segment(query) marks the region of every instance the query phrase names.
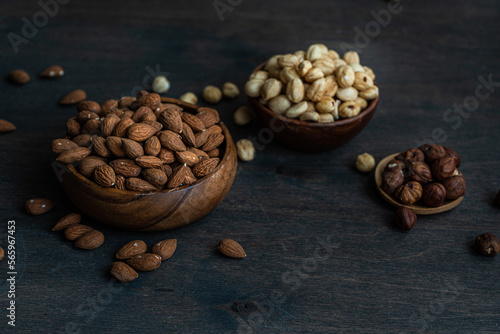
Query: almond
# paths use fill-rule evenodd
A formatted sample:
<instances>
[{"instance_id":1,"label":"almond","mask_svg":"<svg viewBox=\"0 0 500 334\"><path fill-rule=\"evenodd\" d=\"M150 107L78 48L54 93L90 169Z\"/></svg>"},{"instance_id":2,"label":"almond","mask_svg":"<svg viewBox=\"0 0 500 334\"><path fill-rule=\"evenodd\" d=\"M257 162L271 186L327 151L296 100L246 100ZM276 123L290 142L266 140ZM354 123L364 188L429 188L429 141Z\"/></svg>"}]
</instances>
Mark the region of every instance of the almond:
<instances>
[{"instance_id":1,"label":"almond","mask_svg":"<svg viewBox=\"0 0 500 334\"><path fill-rule=\"evenodd\" d=\"M106 138L107 137L112 135L114 130L117 125L121 120L119 117L113 114L108 114L104 119L101 124L101 128L102 136Z\"/></svg>"},{"instance_id":2,"label":"almond","mask_svg":"<svg viewBox=\"0 0 500 334\"><path fill-rule=\"evenodd\" d=\"M66 124L66 130L68 135L72 137L76 136L76 135L80 134L81 129L81 125L80 124L76 119L77 118L73 117L69 119Z\"/></svg>"},{"instance_id":3,"label":"almond","mask_svg":"<svg viewBox=\"0 0 500 334\"><path fill-rule=\"evenodd\" d=\"M78 145L72 141L67 139L56 139L52 141L52 152L56 154L59 154L68 149L74 148L78 147Z\"/></svg>"},{"instance_id":4,"label":"almond","mask_svg":"<svg viewBox=\"0 0 500 334\"><path fill-rule=\"evenodd\" d=\"M116 126L114 130L114 136L121 137L125 137L127 133L129 127L136 123L130 118L123 118Z\"/></svg>"},{"instance_id":5,"label":"almond","mask_svg":"<svg viewBox=\"0 0 500 334\"><path fill-rule=\"evenodd\" d=\"M170 150L178 152L179 151L183 151L187 150L179 135L176 133L169 130L165 130L160 132L159 139L163 147L164 147Z\"/></svg>"},{"instance_id":6,"label":"almond","mask_svg":"<svg viewBox=\"0 0 500 334\"><path fill-rule=\"evenodd\" d=\"M197 181L197 179L194 175L190 167L185 167L187 168L186 173L186 175L183 182L183 185L188 185L192 184Z\"/></svg>"},{"instance_id":7,"label":"almond","mask_svg":"<svg viewBox=\"0 0 500 334\"><path fill-rule=\"evenodd\" d=\"M106 140L105 138L94 135L91 139L92 146L94 153L102 157L107 157L111 156L111 152L108 148L106 144Z\"/></svg>"},{"instance_id":8,"label":"almond","mask_svg":"<svg viewBox=\"0 0 500 334\"><path fill-rule=\"evenodd\" d=\"M201 178L211 173L217 166L219 162L219 158L209 158L211 159L206 159L200 162L194 166L192 170L194 175L199 178Z\"/></svg>"},{"instance_id":9,"label":"almond","mask_svg":"<svg viewBox=\"0 0 500 334\"><path fill-rule=\"evenodd\" d=\"M91 119L100 119L100 117L97 113L86 110L84 110L77 113L76 119L79 123L83 123L88 120Z\"/></svg>"},{"instance_id":10,"label":"almond","mask_svg":"<svg viewBox=\"0 0 500 334\"><path fill-rule=\"evenodd\" d=\"M182 185L188 173L189 166L188 168L186 165L182 165L175 169L172 174L169 178L167 184L167 188L174 188L178 187Z\"/></svg>"},{"instance_id":11,"label":"almond","mask_svg":"<svg viewBox=\"0 0 500 334\"><path fill-rule=\"evenodd\" d=\"M91 154L91 152L88 148L82 147L76 147L63 151L56 159L56 161L69 164L72 163L79 161Z\"/></svg>"},{"instance_id":12,"label":"almond","mask_svg":"<svg viewBox=\"0 0 500 334\"><path fill-rule=\"evenodd\" d=\"M209 136L206 143L202 146L202 150L207 152L218 147L224 140L224 135L215 133Z\"/></svg>"},{"instance_id":13,"label":"almond","mask_svg":"<svg viewBox=\"0 0 500 334\"><path fill-rule=\"evenodd\" d=\"M198 157L200 161L205 160L203 159L208 159L209 157L207 153L199 149L192 147L186 149L189 151L195 153Z\"/></svg>"},{"instance_id":14,"label":"almond","mask_svg":"<svg viewBox=\"0 0 500 334\"><path fill-rule=\"evenodd\" d=\"M146 254L138 255L127 260L127 263L133 268L140 271L152 271L157 269L161 264L161 259L159 255L151 253L144 253Z\"/></svg>"},{"instance_id":15,"label":"almond","mask_svg":"<svg viewBox=\"0 0 500 334\"><path fill-rule=\"evenodd\" d=\"M3 249L4 248L0 247L0 260L2 260L3 259L5 254Z\"/></svg>"},{"instance_id":16,"label":"almond","mask_svg":"<svg viewBox=\"0 0 500 334\"><path fill-rule=\"evenodd\" d=\"M146 106L150 108L154 111L158 108L159 108L161 104L161 100L159 95L155 93L149 93L151 94L144 95L137 100L139 106Z\"/></svg>"},{"instance_id":17,"label":"almond","mask_svg":"<svg viewBox=\"0 0 500 334\"><path fill-rule=\"evenodd\" d=\"M173 172L172 167L169 166L171 165L165 164L164 164L158 169L164 172L167 177L167 178L171 176Z\"/></svg>"},{"instance_id":18,"label":"almond","mask_svg":"<svg viewBox=\"0 0 500 334\"><path fill-rule=\"evenodd\" d=\"M126 186L125 185L126 180L124 176L120 175L117 175L114 187L115 189L126 190Z\"/></svg>"},{"instance_id":19,"label":"almond","mask_svg":"<svg viewBox=\"0 0 500 334\"><path fill-rule=\"evenodd\" d=\"M144 168L157 168L163 165L163 161L160 159L156 157L150 156L142 156L137 158L136 157L135 161L138 165Z\"/></svg>"},{"instance_id":20,"label":"almond","mask_svg":"<svg viewBox=\"0 0 500 334\"><path fill-rule=\"evenodd\" d=\"M9 73L8 78L12 83L20 85L23 85L30 81L30 77L28 73L20 68Z\"/></svg>"},{"instance_id":21,"label":"almond","mask_svg":"<svg viewBox=\"0 0 500 334\"><path fill-rule=\"evenodd\" d=\"M104 240L104 236L102 232L96 230L92 230L92 231L87 232L80 236L75 242L75 246L82 249L91 250L95 249L99 247L103 244Z\"/></svg>"},{"instance_id":22,"label":"almond","mask_svg":"<svg viewBox=\"0 0 500 334\"><path fill-rule=\"evenodd\" d=\"M179 114L179 113L174 110L170 109L168 109L161 112L159 120L162 125L163 123L164 129L172 131L176 133L181 133L183 130L182 120Z\"/></svg>"},{"instance_id":23,"label":"almond","mask_svg":"<svg viewBox=\"0 0 500 334\"><path fill-rule=\"evenodd\" d=\"M176 162L175 152L173 151L162 148L159 153L158 156L163 162L165 164L169 164L174 162L175 160Z\"/></svg>"},{"instance_id":24,"label":"almond","mask_svg":"<svg viewBox=\"0 0 500 334\"><path fill-rule=\"evenodd\" d=\"M142 175L145 180L154 186L158 188L161 188L167 181L167 176L163 170L150 168L142 171Z\"/></svg>"},{"instance_id":25,"label":"almond","mask_svg":"<svg viewBox=\"0 0 500 334\"><path fill-rule=\"evenodd\" d=\"M159 122L150 120L145 120L140 123L152 126L155 130L155 134L156 134L163 129L163 125Z\"/></svg>"},{"instance_id":26,"label":"almond","mask_svg":"<svg viewBox=\"0 0 500 334\"><path fill-rule=\"evenodd\" d=\"M193 132L190 127L186 123L182 123L182 128L181 137L184 142L189 146L194 147L196 144L196 138Z\"/></svg>"},{"instance_id":27,"label":"almond","mask_svg":"<svg viewBox=\"0 0 500 334\"><path fill-rule=\"evenodd\" d=\"M85 91L81 89L77 89L69 93L61 99L59 103L65 105L77 104L78 103L85 100L87 96Z\"/></svg>"},{"instance_id":28,"label":"almond","mask_svg":"<svg viewBox=\"0 0 500 334\"><path fill-rule=\"evenodd\" d=\"M162 261L166 260L172 257L176 249L177 245L177 239L168 239L159 242L155 244L152 248L152 252L160 256Z\"/></svg>"},{"instance_id":29,"label":"almond","mask_svg":"<svg viewBox=\"0 0 500 334\"><path fill-rule=\"evenodd\" d=\"M222 134L223 130L222 129L219 125L214 125L210 127L207 130L209 135L216 133L221 134Z\"/></svg>"},{"instance_id":30,"label":"almond","mask_svg":"<svg viewBox=\"0 0 500 334\"><path fill-rule=\"evenodd\" d=\"M47 68L40 73L40 77L49 78L56 78L60 77L64 75L64 71L62 67L58 65L54 65Z\"/></svg>"},{"instance_id":31,"label":"almond","mask_svg":"<svg viewBox=\"0 0 500 334\"><path fill-rule=\"evenodd\" d=\"M81 161L78 167L80 173L84 176L89 179L92 177L95 170L98 166L105 165L106 163L103 158L95 156L89 156L87 157Z\"/></svg>"},{"instance_id":32,"label":"almond","mask_svg":"<svg viewBox=\"0 0 500 334\"><path fill-rule=\"evenodd\" d=\"M35 198L27 201L25 205L26 210L29 214L34 215L38 215L43 214L51 210L55 205L53 201L43 198Z\"/></svg>"},{"instance_id":33,"label":"almond","mask_svg":"<svg viewBox=\"0 0 500 334\"><path fill-rule=\"evenodd\" d=\"M195 147L198 148L204 145L208 139L210 132L206 130L203 130L195 135Z\"/></svg>"},{"instance_id":34,"label":"almond","mask_svg":"<svg viewBox=\"0 0 500 334\"><path fill-rule=\"evenodd\" d=\"M146 141L144 145L144 152L146 155L157 156L159 153L161 149L161 144L158 138L159 137L153 136Z\"/></svg>"},{"instance_id":35,"label":"almond","mask_svg":"<svg viewBox=\"0 0 500 334\"><path fill-rule=\"evenodd\" d=\"M109 150L114 156L119 157L125 157L126 155L122 148L122 138L114 136L110 136L105 139L105 141L106 145Z\"/></svg>"},{"instance_id":36,"label":"almond","mask_svg":"<svg viewBox=\"0 0 500 334\"><path fill-rule=\"evenodd\" d=\"M110 274L116 279L121 282L127 283L132 281L138 278L138 273L131 267L127 264L123 262L116 262L114 263L113 263L110 270Z\"/></svg>"},{"instance_id":37,"label":"almond","mask_svg":"<svg viewBox=\"0 0 500 334\"><path fill-rule=\"evenodd\" d=\"M56 223L52 229L52 231L59 231L73 225L78 224L81 222L81 214L77 213L71 213L63 217Z\"/></svg>"},{"instance_id":38,"label":"almond","mask_svg":"<svg viewBox=\"0 0 500 334\"><path fill-rule=\"evenodd\" d=\"M198 108L198 112L196 115L202 122L204 124L205 128L208 128L213 125L219 122L220 118L218 113L215 109L206 107L200 107L202 108Z\"/></svg>"},{"instance_id":39,"label":"almond","mask_svg":"<svg viewBox=\"0 0 500 334\"><path fill-rule=\"evenodd\" d=\"M199 161L199 157L195 153L188 151L184 151L182 152L176 152L176 156L178 161L183 164L185 164L188 166L192 166L196 165Z\"/></svg>"},{"instance_id":40,"label":"almond","mask_svg":"<svg viewBox=\"0 0 500 334\"><path fill-rule=\"evenodd\" d=\"M99 133L100 128L101 124L101 120L99 119L89 119L82 124L81 129L81 133L95 134Z\"/></svg>"},{"instance_id":41,"label":"almond","mask_svg":"<svg viewBox=\"0 0 500 334\"><path fill-rule=\"evenodd\" d=\"M135 161L128 159L118 159L111 161L109 164L114 170L116 174L122 175L125 177L137 177L141 172L141 167L136 164Z\"/></svg>"},{"instance_id":42,"label":"almond","mask_svg":"<svg viewBox=\"0 0 500 334\"><path fill-rule=\"evenodd\" d=\"M118 101L114 99L108 99L110 100L106 100L101 106L101 109L103 114L107 114L112 110L116 108L118 108Z\"/></svg>"},{"instance_id":43,"label":"almond","mask_svg":"<svg viewBox=\"0 0 500 334\"><path fill-rule=\"evenodd\" d=\"M240 244L233 240L229 239L225 239L221 240L218 246L218 250L223 254L229 257L234 258L242 258L246 257L246 254L244 250Z\"/></svg>"},{"instance_id":44,"label":"almond","mask_svg":"<svg viewBox=\"0 0 500 334\"><path fill-rule=\"evenodd\" d=\"M141 122L146 115L149 114L153 114L154 116L152 109L146 106L142 106L136 110L132 117L132 120L137 123Z\"/></svg>"},{"instance_id":45,"label":"almond","mask_svg":"<svg viewBox=\"0 0 500 334\"><path fill-rule=\"evenodd\" d=\"M143 193L155 191L157 190L153 185L148 182L144 180L139 178L131 177L126 180L125 184L127 189L138 192Z\"/></svg>"},{"instance_id":46,"label":"almond","mask_svg":"<svg viewBox=\"0 0 500 334\"><path fill-rule=\"evenodd\" d=\"M0 119L0 133L3 133L10 132L16 129L16 128L13 123L10 122L6 120Z\"/></svg>"},{"instance_id":47,"label":"almond","mask_svg":"<svg viewBox=\"0 0 500 334\"><path fill-rule=\"evenodd\" d=\"M209 151L208 150L207 155L211 158L215 158L220 156L220 150L217 148L214 149Z\"/></svg>"},{"instance_id":48,"label":"almond","mask_svg":"<svg viewBox=\"0 0 500 334\"><path fill-rule=\"evenodd\" d=\"M142 145L137 142L130 139L122 138L122 148L124 152L129 158L134 159L144 155L144 150L142 146Z\"/></svg>"},{"instance_id":49,"label":"almond","mask_svg":"<svg viewBox=\"0 0 500 334\"><path fill-rule=\"evenodd\" d=\"M88 148L91 144L91 140L92 136L89 134L80 134L72 139L73 142L78 146L82 147L86 147Z\"/></svg>"},{"instance_id":50,"label":"almond","mask_svg":"<svg viewBox=\"0 0 500 334\"><path fill-rule=\"evenodd\" d=\"M145 242L141 240L135 240L129 242L123 246L117 251L116 256L117 259L126 260L138 255L144 254L147 250L147 246Z\"/></svg>"},{"instance_id":51,"label":"almond","mask_svg":"<svg viewBox=\"0 0 500 334\"><path fill-rule=\"evenodd\" d=\"M129 138L138 142L141 142L146 140L153 136L157 131L153 126L147 124L141 123L136 123L128 128L127 134L128 138Z\"/></svg>"},{"instance_id":52,"label":"almond","mask_svg":"<svg viewBox=\"0 0 500 334\"><path fill-rule=\"evenodd\" d=\"M120 108L127 107L133 102L137 100L136 99L135 97L125 96L126 97L122 97L118 102L118 105Z\"/></svg>"},{"instance_id":53,"label":"almond","mask_svg":"<svg viewBox=\"0 0 500 334\"><path fill-rule=\"evenodd\" d=\"M67 239L72 241L77 239L86 233L93 230L94 229L89 226L81 224L74 224L64 229L64 234Z\"/></svg>"},{"instance_id":54,"label":"almond","mask_svg":"<svg viewBox=\"0 0 500 334\"><path fill-rule=\"evenodd\" d=\"M188 124L191 129L195 132L199 132L204 130L205 128L204 124L203 123L199 118L194 115L189 113L183 112L182 115L182 121Z\"/></svg>"},{"instance_id":55,"label":"almond","mask_svg":"<svg viewBox=\"0 0 500 334\"><path fill-rule=\"evenodd\" d=\"M77 104L77 110L78 112L82 111L86 111L93 112L99 115L102 113L101 107L97 102L93 101L83 101Z\"/></svg>"},{"instance_id":56,"label":"almond","mask_svg":"<svg viewBox=\"0 0 500 334\"><path fill-rule=\"evenodd\" d=\"M101 165L97 167L96 168L94 172L94 181L98 184L104 187L110 187L114 186L116 177L114 170L111 166L107 165Z\"/></svg>"}]
</instances>

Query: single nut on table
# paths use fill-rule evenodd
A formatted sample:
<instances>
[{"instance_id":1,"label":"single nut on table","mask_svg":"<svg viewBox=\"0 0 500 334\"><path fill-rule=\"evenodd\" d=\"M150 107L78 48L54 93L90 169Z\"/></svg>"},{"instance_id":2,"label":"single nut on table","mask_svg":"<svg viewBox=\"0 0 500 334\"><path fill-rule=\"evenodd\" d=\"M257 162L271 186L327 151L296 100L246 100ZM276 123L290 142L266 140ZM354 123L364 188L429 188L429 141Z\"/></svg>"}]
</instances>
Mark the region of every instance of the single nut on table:
<instances>
[{"instance_id":1,"label":"single nut on table","mask_svg":"<svg viewBox=\"0 0 500 334\"><path fill-rule=\"evenodd\" d=\"M271 100L268 104L269 109L270 109L277 114L284 114L286 110L287 110L291 107L292 103L288 97L284 95L279 95Z\"/></svg>"},{"instance_id":2,"label":"single nut on table","mask_svg":"<svg viewBox=\"0 0 500 334\"><path fill-rule=\"evenodd\" d=\"M116 262L114 263L113 263L110 270L110 274L116 279L121 282L126 283L130 282L138 278L138 273L131 267L127 264L123 262Z\"/></svg>"},{"instance_id":3,"label":"single nut on table","mask_svg":"<svg viewBox=\"0 0 500 334\"><path fill-rule=\"evenodd\" d=\"M423 189L422 201L429 207L438 207L442 205L445 201L447 196L446 188L440 183L430 183L432 184L425 185Z\"/></svg>"},{"instance_id":4,"label":"single nut on table","mask_svg":"<svg viewBox=\"0 0 500 334\"><path fill-rule=\"evenodd\" d=\"M60 104L67 105L76 104L85 100L86 100L87 96L86 92L80 88L69 93L62 98L59 102Z\"/></svg>"},{"instance_id":5,"label":"single nut on table","mask_svg":"<svg viewBox=\"0 0 500 334\"><path fill-rule=\"evenodd\" d=\"M375 166L375 160L373 156L367 153L363 153L363 154L358 155L355 164L356 168L360 171L366 173L371 171Z\"/></svg>"},{"instance_id":6,"label":"single nut on table","mask_svg":"<svg viewBox=\"0 0 500 334\"><path fill-rule=\"evenodd\" d=\"M135 256L127 260L128 265L137 270L142 271L152 271L157 269L161 264L161 258L159 255L152 253L147 253Z\"/></svg>"},{"instance_id":7,"label":"single nut on table","mask_svg":"<svg viewBox=\"0 0 500 334\"><path fill-rule=\"evenodd\" d=\"M237 153L240 160L245 161L250 161L254 159L255 155L255 148L251 140L245 139L240 139L236 144Z\"/></svg>"},{"instance_id":8,"label":"single nut on table","mask_svg":"<svg viewBox=\"0 0 500 334\"><path fill-rule=\"evenodd\" d=\"M102 232L96 230L92 230L85 233L78 238L76 239L75 244L76 247L81 249L90 250L96 249L102 245L104 241L104 236Z\"/></svg>"},{"instance_id":9,"label":"single nut on table","mask_svg":"<svg viewBox=\"0 0 500 334\"><path fill-rule=\"evenodd\" d=\"M2 247L0 247L0 259L1 261L4 257L4 251Z\"/></svg>"},{"instance_id":10,"label":"single nut on table","mask_svg":"<svg viewBox=\"0 0 500 334\"><path fill-rule=\"evenodd\" d=\"M49 211L54 208L55 204L54 202L48 199L42 198L34 198L27 201L26 200L25 207L27 212L32 215L40 215L45 213Z\"/></svg>"},{"instance_id":11,"label":"single nut on table","mask_svg":"<svg viewBox=\"0 0 500 334\"><path fill-rule=\"evenodd\" d=\"M484 233L475 238L475 243L477 248L482 255L489 256L495 256L500 253L500 242L498 238L493 234L491 233Z\"/></svg>"},{"instance_id":12,"label":"single nut on table","mask_svg":"<svg viewBox=\"0 0 500 334\"><path fill-rule=\"evenodd\" d=\"M169 239L158 242L152 248L152 253L154 253L160 256L161 260L164 261L172 257L176 249L177 245L177 239Z\"/></svg>"},{"instance_id":13,"label":"single nut on table","mask_svg":"<svg viewBox=\"0 0 500 334\"><path fill-rule=\"evenodd\" d=\"M222 89L223 96L228 99L233 99L239 96L240 92L236 84L235 84L231 82L227 82L223 84Z\"/></svg>"},{"instance_id":14,"label":"single nut on table","mask_svg":"<svg viewBox=\"0 0 500 334\"><path fill-rule=\"evenodd\" d=\"M63 230L67 227L77 224L81 223L81 214L77 213L71 213L63 217L56 223L52 229L52 231L58 231Z\"/></svg>"},{"instance_id":15,"label":"single nut on table","mask_svg":"<svg viewBox=\"0 0 500 334\"><path fill-rule=\"evenodd\" d=\"M246 253L241 245L237 242L231 239L224 239L219 242L218 249L223 255L233 258L242 258L246 257Z\"/></svg>"},{"instance_id":16,"label":"single nut on table","mask_svg":"<svg viewBox=\"0 0 500 334\"><path fill-rule=\"evenodd\" d=\"M124 260L131 258L138 255L144 254L147 250L147 246L145 242L141 240L134 240L129 242L124 245L117 251L116 256L117 259Z\"/></svg>"},{"instance_id":17,"label":"single nut on table","mask_svg":"<svg viewBox=\"0 0 500 334\"><path fill-rule=\"evenodd\" d=\"M42 71L39 75L40 77L49 78L56 78L60 77L64 75L64 71L62 67L58 65L55 65L51 66Z\"/></svg>"},{"instance_id":18,"label":"single nut on table","mask_svg":"<svg viewBox=\"0 0 500 334\"><path fill-rule=\"evenodd\" d=\"M167 92L170 88L170 82L166 77L166 76L161 75L156 77L155 78L152 83L152 87L153 91L159 94L162 94Z\"/></svg>"},{"instance_id":19,"label":"single nut on table","mask_svg":"<svg viewBox=\"0 0 500 334\"><path fill-rule=\"evenodd\" d=\"M19 85L23 85L29 82L30 78L29 74L25 71L21 69L17 69L9 73L8 78L12 83Z\"/></svg>"},{"instance_id":20,"label":"single nut on table","mask_svg":"<svg viewBox=\"0 0 500 334\"><path fill-rule=\"evenodd\" d=\"M0 119L0 133L5 133L10 132L15 130L16 128L14 124L6 120Z\"/></svg>"},{"instance_id":21,"label":"single nut on table","mask_svg":"<svg viewBox=\"0 0 500 334\"><path fill-rule=\"evenodd\" d=\"M221 90L217 87L212 85L209 85L204 88L202 93L203 99L207 102L211 104L215 104L219 102L222 98L222 94Z\"/></svg>"},{"instance_id":22,"label":"single nut on table","mask_svg":"<svg viewBox=\"0 0 500 334\"><path fill-rule=\"evenodd\" d=\"M414 226L417 220L417 216L415 212L411 209L406 207L401 207L396 210L395 217L395 221L398 227L405 230L411 230Z\"/></svg>"},{"instance_id":23,"label":"single nut on table","mask_svg":"<svg viewBox=\"0 0 500 334\"><path fill-rule=\"evenodd\" d=\"M198 100L197 96L192 92L187 92L182 95L181 95L179 99L185 102L197 105Z\"/></svg>"},{"instance_id":24,"label":"single nut on table","mask_svg":"<svg viewBox=\"0 0 500 334\"><path fill-rule=\"evenodd\" d=\"M251 122L253 118L253 114L247 106L240 106L235 112L233 116L233 119L236 124L242 126L246 125Z\"/></svg>"}]
</instances>

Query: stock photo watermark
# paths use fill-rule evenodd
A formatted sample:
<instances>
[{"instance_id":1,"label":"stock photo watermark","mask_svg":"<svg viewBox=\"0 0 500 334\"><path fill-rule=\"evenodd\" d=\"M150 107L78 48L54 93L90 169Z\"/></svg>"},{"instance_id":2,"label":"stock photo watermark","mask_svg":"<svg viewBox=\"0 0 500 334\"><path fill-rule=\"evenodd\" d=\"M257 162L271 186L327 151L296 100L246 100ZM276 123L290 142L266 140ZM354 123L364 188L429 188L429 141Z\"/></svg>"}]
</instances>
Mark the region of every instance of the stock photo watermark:
<instances>
[{"instance_id":1,"label":"stock photo watermark","mask_svg":"<svg viewBox=\"0 0 500 334\"><path fill-rule=\"evenodd\" d=\"M213 0L212 5L219 18L219 19L222 23L225 19L224 15L226 14L224 13L230 13L234 11L235 7L239 6L244 1L242 0L225 0L227 1L219 0Z\"/></svg>"},{"instance_id":2,"label":"stock photo watermark","mask_svg":"<svg viewBox=\"0 0 500 334\"><path fill-rule=\"evenodd\" d=\"M268 299L258 302L253 303L256 307L257 311L250 314L246 320L239 316L237 319L238 325L237 334L248 334L255 333L256 329L261 329L264 325L265 321L269 321L276 309L288 314L284 309L279 306L287 302L286 290L297 291L302 285L304 280L311 278L318 269L319 265L323 263L333 255L333 250L340 247L340 243L337 243L332 240L332 234L323 239L317 236L316 240L317 244L310 256L302 260L299 265L294 265L293 269L285 271L280 278L284 284L285 289L273 289L270 294Z\"/></svg>"},{"instance_id":3,"label":"stock photo watermark","mask_svg":"<svg viewBox=\"0 0 500 334\"><path fill-rule=\"evenodd\" d=\"M493 81L493 74L491 73L485 77L481 75L477 77L479 84L477 84L474 90L474 95L470 95L465 97L461 104L454 104L452 108L447 109L442 116L443 121L453 130L458 130L463 125L464 121L470 117L472 113L476 111L480 107L480 103L486 100L495 92L496 88L500 87L500 81ZM435 127L432 131L429 137L422 139L415 139L416 148L424 144L444 144L448 137L445 130L441 127Z\"/></svg>"},{"instance_id":4,"label":"stock photo watermark","mask_svg":"<svg viewBox=\"0 0 500 334\"><path fill-rule=\"evenodd\" d=\"M25 16L21 18L23 24L20 33L10 32L6 35L9 41L15 54L17 54L20 50L20 46L24 44L28 44L31 39L35 38L38 34L40 29L44 27L48 24L49 18L54 18L59 13L60 5L67 5L72 0L40 0L37 4L41 9L33 14L31 20Z\"/></svg>"},{"instance_id":5,"label":"stock photo watermark","mask_svg":"<svg viewBox=\"0 0 500 334\"><path fill-rule=\"evenodd\" d=\"M7 325L15 327L16 325L16 294L17 270L16 236L15 238L16 230L16 220L9 220L7 226L7 248L5 252L7 260L7 279L8 287L7 291L8 305L6 309L7 311L7 316L8 320Z\"/></svg>"}]
</instances>

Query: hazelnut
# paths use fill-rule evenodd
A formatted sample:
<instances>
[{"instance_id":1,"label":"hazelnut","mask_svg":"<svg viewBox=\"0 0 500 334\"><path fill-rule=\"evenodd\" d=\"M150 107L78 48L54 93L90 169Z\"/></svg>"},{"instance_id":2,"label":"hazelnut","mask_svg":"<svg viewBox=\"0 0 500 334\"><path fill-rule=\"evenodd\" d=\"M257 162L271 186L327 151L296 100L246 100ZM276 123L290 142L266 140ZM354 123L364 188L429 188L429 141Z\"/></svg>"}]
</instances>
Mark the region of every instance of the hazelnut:
<instances>
[{"instance_id":1,"label":"hazelnut","mask_svg":"<svg viewBox=\"0 0 500 334\"><path fill-rule=\"evenodd\" d=\"M253 118L253 114L247 106L242 106L237 109L233 115L233 119L236 124L242 126L246 125L251 122Z\"/></svg>"},{"instance_id":2,"label":"hazelnut","mask_svg":"<svg viewBox=\"0 0 500 334\"><path fill-rule=\"evenodd\" d=\"M170 83L166 76L160 75L155 78L152 83L152 87L153 91L159 94L161 94L167 92L170 88Z\"/></svg>"},{"instance_id":3,"label":"hazelnut","mask_svg":"<svg viewBox=\"0 0 500 334\"><path fill-rule=\"evenodd\" d=\"M419 183L425 184L433 181L431 171L429 167L426 163L419 161L415 161L409 168L409 176L411 180L421 182Z\"/></svg>"},{"instance_id":4,"label":"hazelnut","mask_svg":"<svg viewBox=\"0 0 500 334\"><path fill-rule=\"evenodd\" d=\"M399 170L395 169L393 170L387 171L383 173L382 179L382 183L381 187L385 192L389 194L393 194L397 188L403 184L404 180L404 178L402 170Z\"/></svg>"},{"instance_id":5,"label":"hazelnut","mask_svg":"<svg viewBox=\"0 0 500 334\"><path fill-rule=\"evenodd\" d=\"M419 182L412 181L398 187L395 193L396 198L402 203L406 205L410 205L418 201L422 196L423 191L422 186Z\"/></svg>"},{"instance_id":6,"label":"hazelnut","mask_svg":"<svg viewBox=\"0 0 500 334\"><path fill-rule=\"evenodd\" d=\"M423 152L419 149L415 148L413 148L408 150L403 154L404 160L405 160L411 163L417 162L418 161L422 162L425 160L425 156Z\"/></svg>"},{"instance_id":7,"label":"hazelnut","mask_svg":"<svg viewBox=\"0 0 500 334\"><path fill-rule=\"evenodd\" d=\"M475 238L475 242L476 246L480 252L482 254L486 256L494 256L500 253L500 242L498 238L493 234L489 233L484 233Z\"/></svg>"},{"instance_id":8,"label":"hazelnut","mask_svg":"<svg viewBox=\"0 0 500 334\"><path fill-rule=\"evenodd\" d=\"M225 98L229 99L233 99L237 97L240 93L239 89L238 89L237 85L231 82L227 82L223 84L222 88L222 92Z\"/></svg>"},{"instance_id":9,"label":"hazelnut","mask_svg":"<svg viewBox=\"0 0 500 334\"><path fill-rule=\"evenodd\" d=\"M438 207L442 205L446 199L447 193L445 187L440 183L432 183L424 186L423 192L422 199L425 204L430 207Z\"/></svg>"},{"instance_id":10,"label":"hazelnut","mask_svg":"<svg viewBox=\"0 0 500 334\"><path fill-rule=\"evenodd\" d=\"M405 230L411 230L415 224L417 220L417 216L415 212L411 209L406 207L401 207L396 210L395 217L395 221L398 227Z\"/></svg>"},{"instance_id":11,"label":"hazelnut","mask_svg":"<svg viewBox=\"0 0 500 334\"><path fill-rule=\"evenodd\" d=\"M450 148L446 147L444 147L446 152L446 157L450 157L454 159L456 167L459 168L461 163L461 159L460 157L456 151Z\"/></svg>"},{"instance_id":12,"label":"hazelnut","mask_svg":"<svg viewBox=\"0 0 500 334\"><path fill-rule=\"evenodd\" d=\"M443 181L442 182L442 183L446 190L448 200L454 200L460 197L464 196L466 189L465 179L461 175L457 175Z\"/></svg>"},{"instance_id":13,"label":"hazelnut","mask_svg":"<svg viewBox=\"0 0 500 334\"><path fill-rule=\"evenodd\" d=\"M453 176L456 172L456 168L455 161L453 158L449 157L444 157L434 161L432 165L432 173L433 177L437 180L444 180Z\"/></svg>"},{"instance_id":14,"label":"hazelnut","mask_svg":"<svg viewBox=\"0 0 500 334\"><path fill-rule=\"evenodd\" d=\"M396 169L397 170L402 170L406 167L404 163L402 161L394 159L391 159L387 164L385 168L385 171L388 171Z\"/></svg>"},{"instance_id":15,"label":"hazelnut","mask_svg":"<svg viewBox=\"0 0 500 334\"><path fill-rule=\"evenodd\" d=\"M180 98L182 101L196 105L198 101L198 99L196 95L192 92L185 92Z\"/></svg>"},{"instance_id":16,"label":"hazelnut","mask_svg":"<svg viewBox=\"0 0 500 334\"><path fill-rule=\"evenodd\" d=\"M425 161L430 165L436 160L446 156L446 151L443 146L439 145L433 145L423 144L419 149L424 153L425 157Z\"/></svg>"},{"instance_id":17,"label":"hazelnut","mask_svg":"<svg viewBox=\"0 0 500 334\"><path fill-rule=\"evenodd\" d=\"M203 99L207 102L211 104L215 104L219 102L222 98L222 94L221 90L217 87L212 85L209 85L204 88L202 93Z\"/></svg>"},{"instance_id":18,"label":"hazelnut","mask_svg":"<svg viewBox=\"0 0 500 334\"><path fill-rule=\"evenodd\" d=\"M355 164L357 169L362 172L370 172L375 166L375 160L373 156L367 153L363 153L363 154L357 156L356 162Z\"/></svg>"}]
</instances>

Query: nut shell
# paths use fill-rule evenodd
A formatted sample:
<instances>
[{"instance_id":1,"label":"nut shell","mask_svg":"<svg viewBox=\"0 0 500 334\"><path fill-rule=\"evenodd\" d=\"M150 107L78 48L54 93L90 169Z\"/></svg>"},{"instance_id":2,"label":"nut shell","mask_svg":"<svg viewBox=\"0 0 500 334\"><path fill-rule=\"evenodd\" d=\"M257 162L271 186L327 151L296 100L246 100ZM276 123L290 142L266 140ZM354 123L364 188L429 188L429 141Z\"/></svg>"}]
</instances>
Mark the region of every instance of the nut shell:
<instances>
[{"instance_id":1,"label":"nut shell","mask_svg":"<svg viewBox=\"0 0 500 334\"><path fill-rule=\"evenodd\" d=\"M443 185L446 189L447 195L447 199L450 200L454 200L459 198L465 195L466 189L466 185L465 180L462 175L457 175L443 181L442 182Z\"/></svg>"},{"instance_id":2,"label":"nut shell","mask_svg":"<svg viewBox=\"0 0 500 334\"><path fill-rule=\"evenodd\" d=\"M412 181L400 186L396 191L395 195L398 200L402 203L406 205L410 205L418 201L422 197L423 189L421 183L414 181Z\"/></svg>"},{"instance_id":3,"label":"nut shell","mask_svg":"<svg viewBox=\"0 0 500 334\"><path fill-rule=\"evenodd\" d=\"M438 207L442 205L446 200L447 194L445 187L440 183L432 183L425 186L423 190L422 200L427 206L432 207Z\"/></svg>"},{"instance_id":4,"label":"nut shell","mask_svg":"<svg viewBox=\"0 0 500 334\"><path fill-rule=\"evenodd\" d=\"M415 212L411 209L406 207L401 207L396 210L395 217L395 222L399 228L406 230L411 230L415 224L417 220L417 216Z\"/></svg>"},{"instance_id":5,"label":"nut shell","mask_svg":"<svg viewBox=\"0 0 500 334\"><path fill-rule=\"evenodd\" d=\"M480 253L486 256L494 256L500 253L500 242L499 240L494 234L490 233L484 233L475 238L475 242L476 246Z\"/></svg>"}]
</instances>

